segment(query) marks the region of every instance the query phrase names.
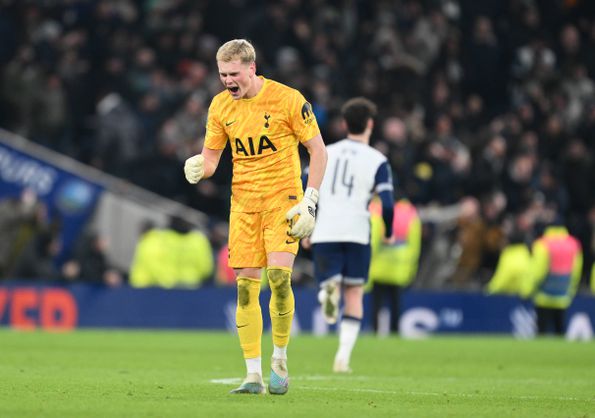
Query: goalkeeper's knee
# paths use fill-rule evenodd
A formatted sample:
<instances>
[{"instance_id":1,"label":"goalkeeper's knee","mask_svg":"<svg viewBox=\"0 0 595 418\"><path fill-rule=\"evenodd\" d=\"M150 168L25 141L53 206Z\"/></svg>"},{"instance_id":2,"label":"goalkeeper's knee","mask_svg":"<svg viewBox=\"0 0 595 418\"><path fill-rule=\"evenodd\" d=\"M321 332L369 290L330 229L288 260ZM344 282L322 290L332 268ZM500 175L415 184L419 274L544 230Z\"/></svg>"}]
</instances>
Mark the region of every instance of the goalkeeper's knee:
<instances>
[{"instance_id":1,"label":"goalkeeper's knee","mask_svg":"<svg viewBox=\"0 0 595 418\"><path fill-rule=\"evenodd\" d=\"M243 277L239 276L236 281L238 290L237 297L237 305L238 309L248 310L253 309L256 307L260 307L259 301L260 287L260 281L255 279Z\"/></svg>"},{"instance_id":2,"label":"goalkeeper's knee","mask_svg":"<svg viewBox=\"0 0 595 418\"><path fill-rule=\"evenodd\" d=\"M267 269L267 276L272 294L270 305L270 308L277 314L281 313L282 316L294 310L294 298L291 286L291 269L283 267L271 267Z\"/></svg>"}]
</instances>

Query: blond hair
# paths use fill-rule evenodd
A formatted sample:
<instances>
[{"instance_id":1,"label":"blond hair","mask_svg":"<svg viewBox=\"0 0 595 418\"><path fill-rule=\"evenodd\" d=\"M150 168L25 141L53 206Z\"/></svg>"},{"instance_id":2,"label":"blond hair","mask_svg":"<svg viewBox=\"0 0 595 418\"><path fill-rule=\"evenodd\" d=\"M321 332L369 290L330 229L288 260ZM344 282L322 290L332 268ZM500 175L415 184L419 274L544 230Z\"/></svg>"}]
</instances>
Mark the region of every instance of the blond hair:
<instances>
[{"instance_id":1,"label":"blond hair","mask_svg":"<svg viewBox=\"0 0 595 418\"><path fill-rule=\"evenodd\" d=\"M223 44L218 50L216 57L216 61L229 62L238 59L244 64L248 64L255 62L256 56L255 50L252 44L248 41L244 39L233 39Z\"/></svg>"}]
</instances>

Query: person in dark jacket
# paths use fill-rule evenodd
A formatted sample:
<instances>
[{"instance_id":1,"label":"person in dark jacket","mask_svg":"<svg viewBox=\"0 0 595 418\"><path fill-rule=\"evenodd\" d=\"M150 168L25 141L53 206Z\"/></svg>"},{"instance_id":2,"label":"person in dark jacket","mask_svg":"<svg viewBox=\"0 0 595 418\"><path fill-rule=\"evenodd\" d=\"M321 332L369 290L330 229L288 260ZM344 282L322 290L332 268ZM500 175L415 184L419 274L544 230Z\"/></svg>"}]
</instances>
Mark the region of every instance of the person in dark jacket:
<instances>
[{"instance_id":1,"label":"person in dark jacket","mask_svg":"<svg viewBox=\"0 0 595 418\"><path fill-rule=\"evenodd\" d=\"M104 284L111 287L116 287L122 284L123 280L121 273L111 266L106 256L107 240L97 233L87 233L82 238L80 244L75 252L74 257L63 266L63 275L69 280L76 280L82 282L100 284Z\"/></svg>"}]
</instances>

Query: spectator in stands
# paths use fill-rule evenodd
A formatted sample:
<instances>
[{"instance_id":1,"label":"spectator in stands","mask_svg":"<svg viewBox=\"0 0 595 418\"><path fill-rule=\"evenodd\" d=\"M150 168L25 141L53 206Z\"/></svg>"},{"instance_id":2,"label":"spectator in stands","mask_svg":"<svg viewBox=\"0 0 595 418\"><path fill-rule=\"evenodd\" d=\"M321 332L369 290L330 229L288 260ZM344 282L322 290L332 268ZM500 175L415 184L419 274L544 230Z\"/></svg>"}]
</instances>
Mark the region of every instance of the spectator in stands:
<instances>
[{"instance_id":1,"label":"spectator in stands","mask_svg":"<svg viewBox=\"0 0 595 418\"><path fill-rule=\"evenodd\" d=\"M516 212L529 205L533 197L533 189L532 185L535 179L537 172L537 160L534 154L530 151L526 151L512 156L508 163L507 172L505 177L503 191L506 195L507 201L506 209L512 212Z\"/></svg>"},{"instance_id":2,"label":"spectator in stands","mask_svg":"<svg viewBox=\"0 0 595 418\"><path fill-rule=\"evenodd\" d=\"M67 99L65 90L61 78L56 74L50 74L44 79L44 84L38 93L34 105L33 129L31 133L33 139L46 146L62 153L67 154L74 155L74 151L71 147L71 142L68 136L68 120Z\"/></svg>"},{"instance_id":3,"label":"spectator in stands","mask_svg":"<svg viewBox=\"0 0 595 418\"><path fill-rule=\"evenodd\" d=\"M504 195L500 192L496 192L487 195L483 198L477 212L469 214L472 216L460 217L458 226L457 243L460 248L460 255L457 268L452 277L452 283L459 287L478 287L480 281L486 281L495 268L499 254L504 245L504 235L502 230L501 221L506 202Z\"/></svg>"},{"instance_id":4,"label":"spectator in stands","mask_svg":"<svg viewBox=\"0 0 595 418\"><path fill-rule=\"evenodd\" d=\"M14 269L10 273L10 277L18 279L57 280L62 278L61 273L55 263L55 258L61 249L61 242L55 231L50 230L44 230L37 234L25 248L16 261Z\"/></svg>"},{"instance_id":5,"label":"spectator in stands","mask_svg":"<svg viewBox=\"0 0 595 418\"><path fill-rule=\"evenodd\" d=\"M97 233L87 233L82 237L81 241L77 247L73 258L65 263L62 268L63 275L67 280L91 283L102 284L109 287L117 287L123 284L122 274L114 268L110 266L106 255L106 251L108 243L106 239Z\"/></svg>"},{"instance_id":6,"label":"spectator in stands","mask_svg":"<svg viewBox=\"0 0 595 418\"><path fill-rule=\"evenodd\" d=\"M14 272L15 264L23 252L35 238L36 234L47 226L47 212L46 207L43 203L39 202L36 194L31 188L25 188L21 193L19 197L12 197L5 199L0 202L0 250L0 278L7 278L10 274Z\"/></svg>"},{"instance_id":7,"label":"spectator in stands","mask_svg":"<svg viewBox=\"0 0 595 418\"><path fill-rule=\"evenodd\" d=\"M31 45L26 44L20 47L11 61L3 68L2 75L2 98L7 103L6 107L9 111L10 118L5 121L8 127L23 135L30 135L33 129L34 111L37 93L41 88L43 84L43 73L40 65L36 60L35 52Z\"/></svg>"},{"instance_id":8,"label":"spectator in stands","mask_svg":"<svg viewBox=\"0 0 595 418\"><path fill-rule=\"evenodd\" d=\"M413 167L415 159L415 145L410 137L410 133L404 121L396 117L388 117L382 125L382 133L384 141L375 141L373 146L389 158L394 175L393 178L398 179L399 187L403 188L410 187Z\"/></svg>"},{"instance_id":9,"label":"spectator in stands","mask_svg":"<svg viewBox=\"0 0 595 418\"><path fill-rule=\"evenodd\" d=\"M434 174L432 178L432 193L434 200L442 204L452 204L462 197L463 189L463 180L470 167L470 156L467 148L454 134L453 129L452 120L447 114L442 114L436 117L435 124L436 135L431 140L428 145L427 152L427 157L432 167Z\"/></svg>"},{"instance_id":10,"label":"spectator in stands","mask_svg":"<svg viewBox=\"0 0 595 418\"><path fill-rule=\"evenodd\" d=\"M471 191L476 195L493 192L501 189L504 176L504 171L506 167L507 145L506 139L502 136L497 134L491 137L481 151L481 153L476 160L471 175L470 181Z\"/></svg>"},{"instance_id":11,"label":"spectator in stands","mask_svg":"<svg viewBox=\"0 0 595 418\"><path fill-rule=\"evenodd\" d=\"M454 237L456 234L459 223L464 219L476 219L480 213L477 199L470 197L466 197L453 205L443 206L433 205L425 207L420 207L418 211L423 227L422 233L426 236L427 247L421 247L424 258L420 263L418 275L416 283L425 288L439 289L443 288L453 275L457 268L460 258L460 250Z\"/></svg>"},{"instance_id":12,"label":"spectator in stands","mask_svg":"<svg viewBox=\"0 0 595 418\"><path fill-rule=\"evenodd\" d=\"M495 31L492 17L483 15L475 17L472 33L465 48L464 70L465 74L465 86L468 91L477 92L490 107L490 109L497 109L501 107L505 99L506 71L506 58L503 46Z\"/></svg>"},{"instance_id":13,"label":"spectator in stands","mask_svg":"<svg viewBox=\"0 0 595 418\"><path fill-rule=\"evenodd\" d=\"M576 231L586 231L588 209L593 203L595 106L593 99L595 71L593 1L515 1L511 2L435 1L368 2L290 1L255 9L249 2L187 1L112 1L82 2L64 1L26 2L11 0L0 3L0 126L128 179L127 162L163 160L162 140L168 144L167 154L182 160L190 154L207 116L206 101L221 89L213 58L220 42L246 32L261 52L259 67L303 91L311 101L324 138L339 140L337 111L347 97L361 94L379 104L378 127L387 122L387 136L373 145L387 152L401 188L417 207L439 203L446 211L464 195L482 199L484 192L504 191L507 217L522 211L541 195L535 188L545 164L556 180L546 199L567 195L564 212L570 228L584 246L586 261L595 258L589 237ZM229 197L214 192L229 188L231 167L219 167L216 179L180 193L164 187L157 191L219 219L228 219ZM433 228L434 224L424 227L424 243L427 248L446 241L452 228ZM452 259L437 264L422 262L425 278L451 276ZM109 92L127 107L124 117L110 114L110 106L98 106ZM457 140L451 148L436 140L449 124L448 136ZM159 178L171 179L169 171L180 172L170 163L161 165ZM237 26L225 25L231 14L244 17ZM479 279L473 273L465 285L476 286ZM480 156L465 163L467 153Z\"/></svg>"},{"instance_id":14,"label":"spectator in stands","mask_svg":"<svg viewBox=\"0 0 595 418\"><path fill-rule=\"evenodd\" d=\"M139 121L130 107L118 93L108 92L97 104L98 119L97 124L97 132L93 149L93 165L111 174L122 176L128 175L128 164L141 155L140 140L141 127Z\"/></svg>"},{"instance_id":15,"label":"spectator in stands","mask_svg":"<svg viewBox=\"0 0 595 418\"><path fill-rule=\"evenodd\" d=\"M177 144L176 148L178 159L183 162L189 156L196 154L198 152L198 148L196 139L204 135L206 124L206 113L205 94L195 93L190 96L186 101L183 108L179 111L163 125L165 129L164 128L160 134L163 140L165 136L171 142Z\"/></svg>"},{"instance_id":16,"label":"spectator in stands","mask_svg":"<svg viewBox=\"0 0 595 418\"><path fill-rule=\"evenodd\" d=\"M169 227L165 229L153 229L146 232L141 236L136 249L130 272L129 281L131 286L139 288L152 286L168 288L198 288L213 275L214 260L211 246L206 236L193 228L180 217L174 216L171 220Z\"/></svg>"},{"instance_id":17,"label":"spectator in stands","mask_svg":"<svg viewBox=\"0 0 595 418\"><path fill-rule=\"evenodd\" d=\"M166 137L161 137L157 143L155 152L146 154L146 156L137 158L129 163L127 167L129 179L136 184L146 189L165 197L173 199L178 199L184 196L187 189L187 185L179 171L180 162L176 156L177 149L174 143Z\"/></svg>"}]
</instances>

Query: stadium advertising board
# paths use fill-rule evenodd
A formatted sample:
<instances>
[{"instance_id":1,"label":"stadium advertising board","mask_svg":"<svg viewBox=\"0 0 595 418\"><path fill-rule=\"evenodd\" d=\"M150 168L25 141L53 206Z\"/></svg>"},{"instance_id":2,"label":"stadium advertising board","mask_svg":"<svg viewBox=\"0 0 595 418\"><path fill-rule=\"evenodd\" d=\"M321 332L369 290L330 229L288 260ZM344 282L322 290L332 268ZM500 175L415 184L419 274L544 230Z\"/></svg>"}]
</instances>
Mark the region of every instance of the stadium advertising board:
<instances>
[{"instance_id":1,"label":"stadium advertising board","mask_svg":"<svg viewBox=\"0 0 595 418\"><path fill-rule=\"evenodd\" d=\"M196 290L135 289L126 287L114 289L82 284L63 286L26 285L22 281L0 285L0 325L23 329L34 329L117 328L226 329L235 332L235 288L206 287ZM513 297L497 296L488 296L478 293L445 293L409 291L404 294L400 327L401 335L406 338L423 338L436 334L465 334L482 333L511 334L518 338L532 338L535 334L535 313L530 303ZM295 290L296 305L295 332L305 331L320 335L334 331L324 321L317 301L316 290L299 288ZM595 305L593 297L579 294L569 310L567 317L568 338L587 340L592 338L595 321ZM269 295L264 291L261 298L265 328L270 329L270 321L266 309ZM370 330L370 302L366 297L364 329Z\"/></svg>"},{"instance_id":2,"label":"stadium advertising board","mask_svg":"<svg viewBox=\"0 0 595 418\"><path fill-rule=\"evenodd\" d=\"M17 150L0 143L0 199L18 198L24 189L32 190L36 195L47 207L49 219L60 224L62 250L56 259L61 262L67 257L94 209L103 187L90 181Z\"/></svg>"}]
</instances>

